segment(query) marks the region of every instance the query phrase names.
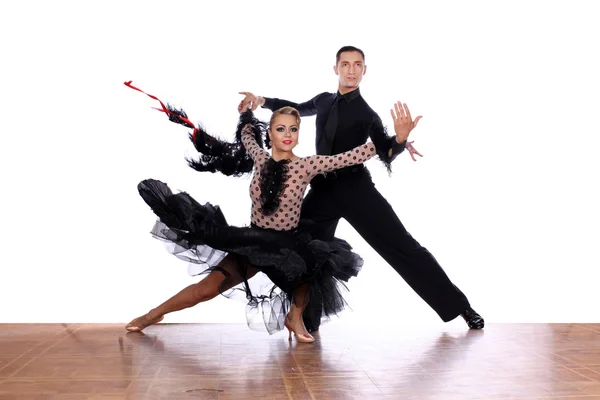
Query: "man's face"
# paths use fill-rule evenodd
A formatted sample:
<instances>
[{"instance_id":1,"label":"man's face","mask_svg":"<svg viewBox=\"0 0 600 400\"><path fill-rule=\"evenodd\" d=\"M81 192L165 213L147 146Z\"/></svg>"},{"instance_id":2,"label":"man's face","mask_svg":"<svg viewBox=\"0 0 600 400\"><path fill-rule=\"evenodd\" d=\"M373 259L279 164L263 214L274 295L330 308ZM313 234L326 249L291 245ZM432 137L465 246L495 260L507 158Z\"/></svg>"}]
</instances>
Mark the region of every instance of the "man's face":
<instances>
[{"instance_id":1,"label":"man's face","mask_svg":"<svg viewBox=\"0 0 600 400\"><path fill-rule=\"evenodd\" d=\"M353 51L341 53L339 61L334 68L335 73L339 76L339 83L342 88L351 89L358 88L363 76L366 72L366 67L364 64L364 60L360 52Z\"/></svg>"}]
</instances>

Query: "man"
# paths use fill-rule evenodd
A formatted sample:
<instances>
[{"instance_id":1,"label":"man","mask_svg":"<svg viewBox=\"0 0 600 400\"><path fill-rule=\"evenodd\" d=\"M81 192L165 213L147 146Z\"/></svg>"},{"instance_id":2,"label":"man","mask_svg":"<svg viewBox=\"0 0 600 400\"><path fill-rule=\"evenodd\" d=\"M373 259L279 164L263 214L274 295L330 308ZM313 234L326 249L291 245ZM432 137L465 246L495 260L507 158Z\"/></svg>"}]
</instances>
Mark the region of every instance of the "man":
<instances>
[{"instance_id":1,"label":"man","mask_svg":"<svg viewBox=\"0 0 600 400\"><path fill-rule=\"evenodd\" d=\"M362 164L314 178L309 191L303 202L301 218L314 221L317 225L316 237L331 238L334 234L340 217L346 219L367 242L376 251L394 268L419 296L433 308L445 323L461 315L471 329L483 329L484 319L472 309L465 295L453 284L431 253L417 242L406 230L390 205L376 189L367 170ZM376 146L380 160L384 162L389 171L391 161L407 147L413 159L416 152L410 143L399 143L395 137L388 137L382 122L376 112L370 108L360 93L359 86L366 69L364 51L352 46L344 46L337 52L334 70L338 78L338 93L321 93L305 103L295 103L285 100L257 96L248 92L239 92L245 96L238 107L242 109L250 105L254 111L258 106L274 111L284 106L296 107L302 116L316 115L316 154L325 155L338 154L364 143L369 136ZM310 302L303 316L306 327L311 331L319 329L321 311L310 307ZM417 124L421 116L413 120L405 103L396 113L400 112L412 122L411 131Z\"/></svg>"}]
</instances>

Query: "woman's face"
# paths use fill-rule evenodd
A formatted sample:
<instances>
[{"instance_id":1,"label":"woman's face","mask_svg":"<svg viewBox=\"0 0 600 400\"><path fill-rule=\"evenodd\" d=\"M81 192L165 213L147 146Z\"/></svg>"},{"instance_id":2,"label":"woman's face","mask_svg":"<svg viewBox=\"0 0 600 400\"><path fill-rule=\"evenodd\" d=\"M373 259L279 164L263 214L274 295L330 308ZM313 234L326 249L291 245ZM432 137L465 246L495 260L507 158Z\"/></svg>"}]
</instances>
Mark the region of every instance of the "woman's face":
<instances>
[{"instance_id":1,"label":"woman's face","mask_svg":"<svg viewBox=\"0 0 600 400\"><path fill-rule=\"evenodd\" d=\"M272 147L282 152L288 152L292 151L298 143L299 127L295 116L291 115L279 114L274 119L268 131L272 143Z\"/></svg>"}]
</instances>

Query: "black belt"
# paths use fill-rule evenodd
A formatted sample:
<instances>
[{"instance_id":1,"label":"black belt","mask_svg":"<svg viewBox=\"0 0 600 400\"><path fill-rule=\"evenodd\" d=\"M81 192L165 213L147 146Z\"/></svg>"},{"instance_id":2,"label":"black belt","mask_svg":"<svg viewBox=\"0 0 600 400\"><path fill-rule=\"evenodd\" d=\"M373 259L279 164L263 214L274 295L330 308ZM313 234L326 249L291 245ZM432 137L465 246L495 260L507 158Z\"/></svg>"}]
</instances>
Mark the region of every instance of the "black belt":
<instances>
[{"instance_id":1,"label":"black belt","mask_svg":"<svg viewBox=\"0 0 600 400\"><path fill-rule=\"evenodd\" d=\"M366 167L362 164L357 164L359 165L355 165L343 168L330 172L326 172L322 174L325 179L329 180L336 179L353 174L364 171L366 171Z\"/></svg>"}]
</instances>

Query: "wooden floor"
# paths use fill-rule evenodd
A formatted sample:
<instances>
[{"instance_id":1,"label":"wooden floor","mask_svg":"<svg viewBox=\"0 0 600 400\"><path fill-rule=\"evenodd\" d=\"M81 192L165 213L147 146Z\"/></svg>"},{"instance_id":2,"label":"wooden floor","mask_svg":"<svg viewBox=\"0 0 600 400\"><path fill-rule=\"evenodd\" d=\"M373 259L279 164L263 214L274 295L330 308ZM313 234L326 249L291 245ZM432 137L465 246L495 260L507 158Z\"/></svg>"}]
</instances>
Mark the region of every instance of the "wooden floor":
<instances>
[{"instance_id":1,"label":"wooden floor","mask_svg":"<svg viewBox=\"0 0 600 400\"><path fill-rule=\"evenodd\" d=\"M384 323L372 329L345 324L336 320L322 327L315 344L289 343L286 332L271 336L250 331L244 325L214 324L163 324L148 328L145 333L126 333L122 325L74 324L0 324L0 400L153 399L406 399L600 399L600 324L489 324L484 331L467 331L463 324L386 327Z\"/></svg>"}]
</instances>

